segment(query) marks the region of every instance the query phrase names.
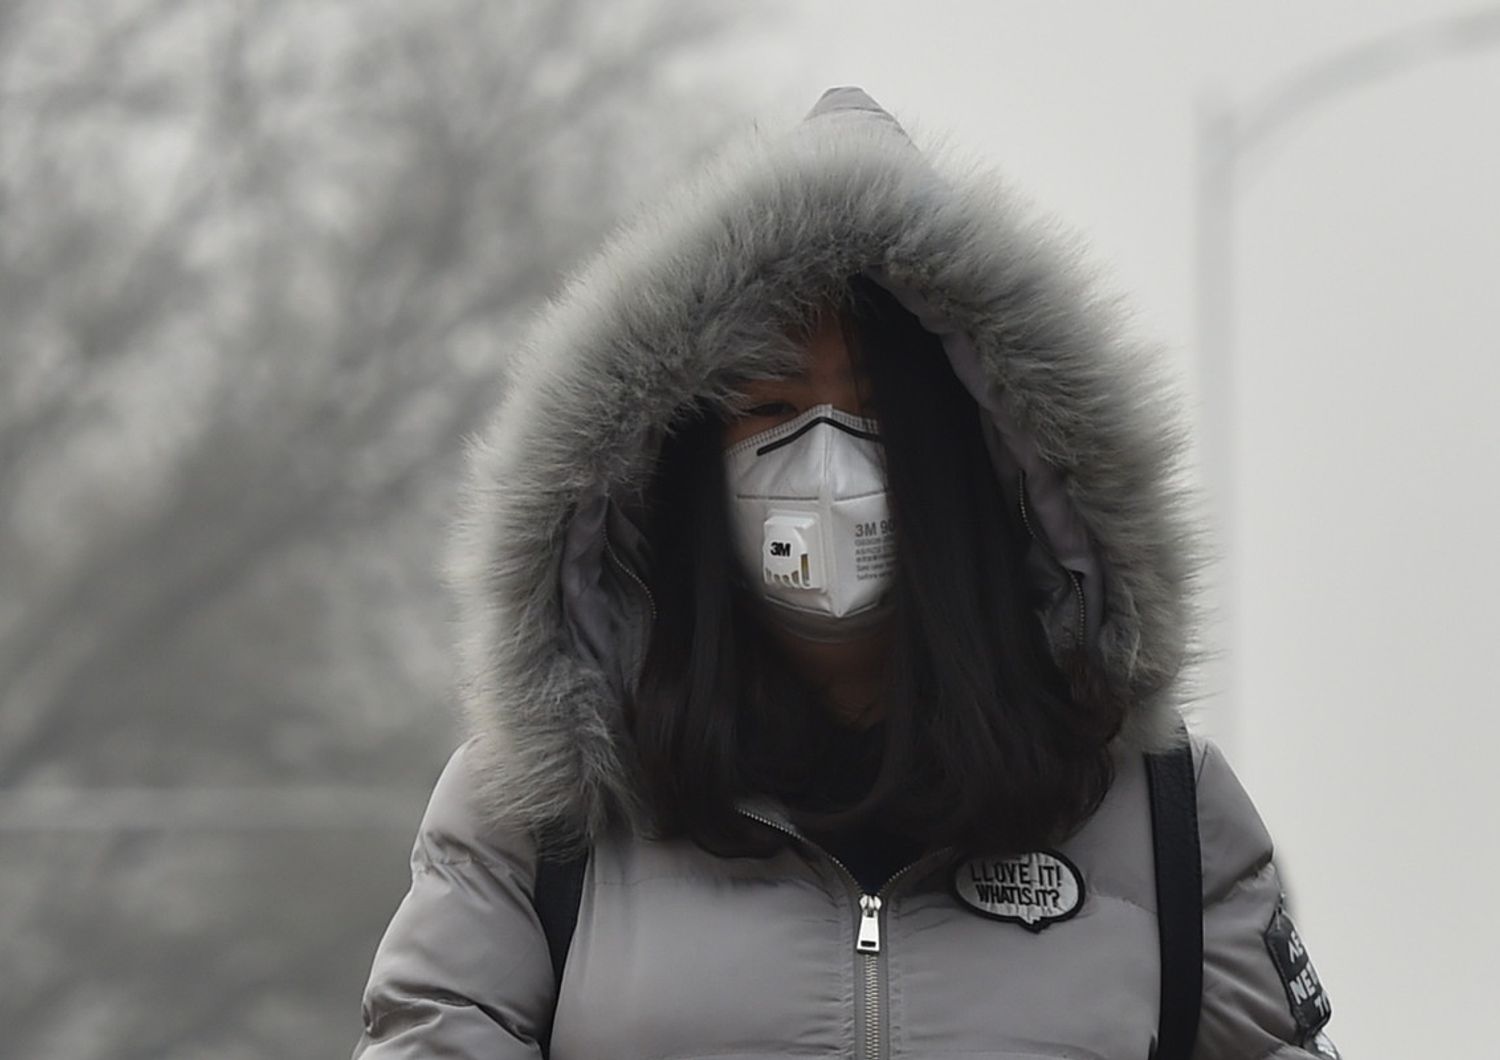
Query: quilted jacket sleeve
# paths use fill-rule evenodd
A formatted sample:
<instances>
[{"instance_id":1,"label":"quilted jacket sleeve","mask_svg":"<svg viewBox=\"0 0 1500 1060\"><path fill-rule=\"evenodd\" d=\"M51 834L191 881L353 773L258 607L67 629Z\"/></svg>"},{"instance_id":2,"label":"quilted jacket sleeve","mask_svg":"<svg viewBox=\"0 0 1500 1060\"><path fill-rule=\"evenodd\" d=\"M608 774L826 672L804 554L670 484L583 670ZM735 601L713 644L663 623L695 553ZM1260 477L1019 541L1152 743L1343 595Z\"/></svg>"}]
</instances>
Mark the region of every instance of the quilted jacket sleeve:
<instances>
[{"instance_id":1,"label":"quilted jacket sleeve","mask_svg":"<svg viewBox=\"0 0 1500 1060\"><path fill-rule=\"evenodd\" d=\"M456 751L435 786L411 855L411 887L396 911L378 947L363 998L364 1031L354 1052L354 1060L422 1060L439 1057L455 1060L531 1060L541 1056L535 1039L550 1017L555 991L547 944L531 900L536 854L528 839L493 834L481 828L468 797L471 787L465 770L465 746Z\"/></svg>"},{"instance_id":2,"label":"quilted jacket sleeve","mask_svg":"<svg viewBox=\"0 0 1500 1060\"><path fill-rule=\"evenodd\" d=\"M1272 841L1252 802L1217 748L1206 741L1201 747L1198 771L1198 795L1204 874L1204 999L1194 1060L1336 1060L1338 1054L1323 1030L1330 1014L1328 998L1284 908L1281 882L1274 862Z\"/></svg>"}]
</instances>

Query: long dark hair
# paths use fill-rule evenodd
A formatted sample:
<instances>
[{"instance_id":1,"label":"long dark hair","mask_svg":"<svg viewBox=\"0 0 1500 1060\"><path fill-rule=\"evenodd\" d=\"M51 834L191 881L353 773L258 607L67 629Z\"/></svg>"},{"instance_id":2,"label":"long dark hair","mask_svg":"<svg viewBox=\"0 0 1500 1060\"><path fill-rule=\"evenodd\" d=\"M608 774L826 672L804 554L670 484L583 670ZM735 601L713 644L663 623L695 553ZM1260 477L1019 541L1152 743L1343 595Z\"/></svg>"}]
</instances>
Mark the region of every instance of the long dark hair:
<instances>
[{"instance_id":1,"label":"long dark hair","mask_svg":"<svg viewBox=\"0 0 1500 1060\"><path fill-rule=\"evenodd\" d=\"M784 660L754 615L753 602L737 584L725 493L720 419L706 414L691 416L669 434L658 459L649 532L653 561L648 576L658 610L641 678L626 714L659 830L723 854L767 853L776 840L735 810L736 797L763 793L783 800L800 826L817 831L872 823L927 846L1016 853L1055 843L1093 813L1112 779L1109 743L1122 724L1126 704L1108 692L1086 647L1054 662L1036 611L1038 602L1023 565L1028 532L998 483L981 431L980 410L952 371L939 341L882 287L856 275L837 299L846 345L870 380L885 449L887 483L897 529L896 630L886 676L890 702L881 722L863 735L843 724Z\"/></svg>"}]
</instances>

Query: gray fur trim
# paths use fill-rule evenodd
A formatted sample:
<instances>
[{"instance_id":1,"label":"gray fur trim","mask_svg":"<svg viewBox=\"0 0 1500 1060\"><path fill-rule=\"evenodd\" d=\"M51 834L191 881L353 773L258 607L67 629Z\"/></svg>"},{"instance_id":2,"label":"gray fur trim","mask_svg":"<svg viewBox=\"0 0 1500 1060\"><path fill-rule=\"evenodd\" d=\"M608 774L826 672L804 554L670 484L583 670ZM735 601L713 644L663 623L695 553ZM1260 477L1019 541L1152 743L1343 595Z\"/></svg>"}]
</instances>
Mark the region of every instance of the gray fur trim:
<instances>
[{"instance_id":1,"label":"gray fur trim","mask_svg":"<svg viewBox=\"0 0 1500 1060\"><path fill-rule=\"evenodd\" d=\"M641 491L661 428L683 405L699 400L728 409L737 378L786 372L800 355L782 336L788 324L803 321L844 275L870 268L914 291L970 340L1012 423L1050 468L1096 551L1106 582L1097 640L1111 680L1131 693L1137 707L1119 741L1122 753L1172 743L1195 649L1195 585L1207 558L1183 464L1189 441L1182 400L1157 351L1131 338L1119 307L1101 295L1073 237L1032 214L996 172L939 137L919 153L901 126L857 89L830 90L807 119L785 134L749 133L611 237L541 311L506 371L505 393L489 427L468 445L466 482L444 570L459 607L461 695L486 814L512 825L564 824L583 836L595 834L613 814L643 820L638 786L620 723L618 675L578 649L565 612L563 557L571 519L593 501ZM602 570L579 568L572 580L609 593Z\"/></svg>"}]
</instances>

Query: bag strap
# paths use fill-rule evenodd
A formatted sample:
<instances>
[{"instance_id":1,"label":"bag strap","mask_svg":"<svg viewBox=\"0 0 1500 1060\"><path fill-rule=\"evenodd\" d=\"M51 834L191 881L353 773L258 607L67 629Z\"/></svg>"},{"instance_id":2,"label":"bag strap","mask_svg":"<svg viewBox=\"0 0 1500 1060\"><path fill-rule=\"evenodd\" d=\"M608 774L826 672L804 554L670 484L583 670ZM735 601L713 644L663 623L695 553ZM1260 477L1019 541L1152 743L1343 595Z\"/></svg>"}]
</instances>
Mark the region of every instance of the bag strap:
<instances>
[{"instance_id":1,"label":"bag strap","mask_svg":"<svg viewBox=\"0 0 1500 1060\"><path fill-rule=\"evenodd\" d=\"M1203 926L1202 871L1198 826L1195 774L1190 745L1185 742L1174 750L1146 756L1153 834L1161 977L1159 1021L1153 1060L1190 1060L1197 1033L1202 1001L1203 975Z\"/></svg>"},{"instance_id":2,"label":"bag strap","mask_svg":"<svg viewBox=\"0 0 1500 1060\"><path fill-rule=\"evenodd\" d=\"M584 850L571 855L559 857L543 852L538 858L533 897L533 902L546 939L554 972L555 998L559 995L567 955L576 926L582 894L583 879L589 852ZM544 1060L550 1055L551 1019L542 1030L538 1044Z\"/></svg>"}]
</instances>

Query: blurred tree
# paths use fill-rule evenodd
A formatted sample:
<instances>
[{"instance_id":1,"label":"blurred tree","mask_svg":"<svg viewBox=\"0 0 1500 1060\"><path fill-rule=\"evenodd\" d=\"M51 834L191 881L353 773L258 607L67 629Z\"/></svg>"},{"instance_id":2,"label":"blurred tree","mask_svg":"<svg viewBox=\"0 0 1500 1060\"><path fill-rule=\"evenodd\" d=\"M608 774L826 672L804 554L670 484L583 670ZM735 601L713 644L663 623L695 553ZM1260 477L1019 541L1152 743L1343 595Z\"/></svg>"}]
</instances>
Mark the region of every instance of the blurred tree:
<instances>
[{"instance_id":1,"label":"blurred tree","mask_svg":"<svg viewBox=\"0 0 1500 1060\"><path fill-rule=\"evenodd\" d=\"M272 671L269 646L305 657L341 602L319 597L319 570L350 555L351 543L432 508L459 440L489 404L513 323L648 179L711 141L704 123L682 122L658 73L669 59L721 28L698 4L485 3L116 0L95 6L8 3L0 33L0 185L7 235L0 253L0 496L5 498L0 538L7 584L0 620L0 775L11 785L34 778L174 776L184 750L121 699L142 678L154 700L185 676L194 712L228 722L200 693L208 686L256 708L248 739L275 731L269 704L292 699L299 720L345 696L287 695L304 666ZM383 635L375 601L402 612L386 637L422 639L400 601L420 589L400 581L411 551L384 541L366 587L330 583L363 599L342 632ZM375 710L409 711L413 683L430 688L433 667L417 644L372 652L357 641L334 644L330 656L396 670L359 687L360 699L400 698ZM266 629L223 623L226 642L205 644L193 631L216 610L298 566ZM168 657L187 638L196 662Z\"/></svg>"},{"instance_id":2,"label":"blurred tree","mask_svg":"<svg viewBox=\"0 0 1500 1060\"><path fill-rule=\"evenodd\" d=\"M327 784L331 779L424 790L450 743L446 611L433 569L460 444L492 403L519 320L631 200L714 145L737 115L728 98L691 99L671 75L673 64L728 31L721 7L684 0L423 0L104 0L86 5L0 0L0 733L0 785L11 791L49 786ZM370 835L85 836L5 835L0 939L33 969L0 1000L0 1020L19 1056L104 1056L289 1055L347 1050L357 1027L357 981L390 908L392 877L300 907L310 873L370 864ZM420 803L379 840L403 851ZM159 979L120 974L153 945ZM288 1054L268 1028L297 1028L298 1046ZM236 991L256 1004L227 1015L222 1002ZM180 887L221 888L217 902ZM72 1005L88 997L93 1023Z\"/></svg>"}]
</instances>

